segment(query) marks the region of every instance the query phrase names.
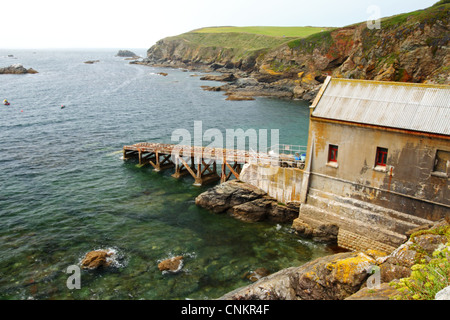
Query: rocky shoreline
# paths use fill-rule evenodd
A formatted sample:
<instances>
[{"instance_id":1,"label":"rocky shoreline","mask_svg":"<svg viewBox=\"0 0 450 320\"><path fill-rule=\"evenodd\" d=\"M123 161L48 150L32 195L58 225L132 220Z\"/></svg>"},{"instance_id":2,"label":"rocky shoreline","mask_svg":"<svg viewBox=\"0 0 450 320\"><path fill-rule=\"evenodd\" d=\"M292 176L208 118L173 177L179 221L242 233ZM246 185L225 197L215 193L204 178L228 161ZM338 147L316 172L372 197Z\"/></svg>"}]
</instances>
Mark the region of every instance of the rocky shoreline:
<instances>
[{"instance_id":1,"label":"rocky shoreline","mask_svg":"<svg viewBox=\"0 0 450 320\"><path fill-rule=\"evenodd\" d=\"M430 225L423 226L409 232L409 240L389 254L374 250L367 250L363 252L342 252L322 257L298 267L290 267L269 275L265 274L256 278L256 282L245 287L237 289L222 296L219 300L390 300L403 294L392 285L401 282L406 278L410 277L417 264L432 260L436 251L441 248L450 246L450 217ZM196 204L217 214L226 213L237 219L247 222L269 221L291 223L298 215L298 204L281 204L270 198L262 191L251 185L236 181L230 181L212 188L201 194L196 199ZM449 299L448 289L439 295L440 299ZM334 236L322 238L323 242L333 243ZM334 230L328 230L327 232L332 234Z\"/></svg>"},{"instance_id":2,"label":"rocky shoreline","mask_svg":"<svg viewBox=\"0 0 450 320\"><path fill-rule=\"evenodd\" d=\"M137 64L155 67L179 69L186 71L205 73L220 73L219 75L213 74L202 75L200 80L207 81L215 81L225 83L217 86L200 86L207 91L218 91L223 92L227 100L238 101L253 100L257 97L268 97L286 99L304 100L312 102L323 84L323 78L320 82L313 79L310 84L299 85L297 81L289 79L282 79L279 75L262 74L255 72L247 72L237 68L230 68L216 63L212 64L202 64L189 62L173 61L156 62L148 58L137 61L131 61L130 64Z\"/></svg>"}]
</instances>

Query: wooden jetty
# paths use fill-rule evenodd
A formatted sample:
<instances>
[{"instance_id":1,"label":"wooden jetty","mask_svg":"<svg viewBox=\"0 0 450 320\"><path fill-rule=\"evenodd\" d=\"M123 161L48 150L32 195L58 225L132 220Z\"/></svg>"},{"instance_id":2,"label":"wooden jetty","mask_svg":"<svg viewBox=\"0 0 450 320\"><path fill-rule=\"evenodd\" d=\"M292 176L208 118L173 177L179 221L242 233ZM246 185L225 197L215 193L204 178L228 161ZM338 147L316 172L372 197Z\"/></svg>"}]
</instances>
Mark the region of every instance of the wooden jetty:
<instances>
[{"instance_id":1,"label":"wooden jetty","mask_svg":"<svg viewBox=\"0 0 450 320\"><path fill-rule=\"evenodd\" d=\"M195 180L194 185L200 186L218 180L222 183L229 180L233 176L238 180L243 165L252 161L258 161L273 162L273 158L266 153L249 152L241 150L203 147L156 143L138 143L123 147L123 159L138 159L140 165L151 165L155 171L161 171L170 168L174 168L175 172L171 175L175 178L179 178L185 175L191 175ZM289 156L289 160L286 156L285 161L291 161L292 157ZM276 163L278 164L280 159L277 156Z\"/></svg>"}]
</instances>

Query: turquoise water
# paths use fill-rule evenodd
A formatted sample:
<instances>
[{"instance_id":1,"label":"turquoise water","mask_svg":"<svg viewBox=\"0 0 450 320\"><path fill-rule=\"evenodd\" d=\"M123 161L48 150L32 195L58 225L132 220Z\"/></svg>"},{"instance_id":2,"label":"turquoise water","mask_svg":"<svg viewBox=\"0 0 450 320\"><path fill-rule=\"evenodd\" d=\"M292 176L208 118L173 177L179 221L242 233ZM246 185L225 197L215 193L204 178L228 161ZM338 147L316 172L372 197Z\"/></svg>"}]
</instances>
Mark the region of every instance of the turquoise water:
<instances>
[{"instance_id":1,"label":"turquoise water","mask_svg":"<svg viewBox=\"0 0 450 320\"><path fill-rule=\"evenodd\" d=\"M12 105L0 107L0 220L0 299L213 299L250 282L242 276L247 272L263 266L273 272L286 267L299 265L331 252L326 246L298 238L290 232L289 226L266 223L243 223L225 215L218 215L197 207L193 199L209 187L194 187L192 178L173 179L170 170L158 173L147 167L139 168L135 162L122 160L121 146L144 141L170 143L173 130L183 128L192 132L194 121L202 121L203 129L280 129L280 143L306 145L308 125L308 103L273 99L257 99L253 101L226 101L222 93L203 91L199 86L219 84L201 81L190 72L133 65L114 55L118 50L38 51L0 50L0 67L18 63L38 70L38 75L0 75L0 99L8 99ZM85 253L96 249L112 249L116 254L115 263L109 270L81 272L81 289L67 289L67 267L79 264ZM177 255L185 256L183 270L177 274L163 274L156 268L160 260ZM101 60L93 65L83 64L85 60ZM167 78L156 74L162 71L169 73ZM145 49L136 53L144 55Z\"/></svg>"}]
</instances>

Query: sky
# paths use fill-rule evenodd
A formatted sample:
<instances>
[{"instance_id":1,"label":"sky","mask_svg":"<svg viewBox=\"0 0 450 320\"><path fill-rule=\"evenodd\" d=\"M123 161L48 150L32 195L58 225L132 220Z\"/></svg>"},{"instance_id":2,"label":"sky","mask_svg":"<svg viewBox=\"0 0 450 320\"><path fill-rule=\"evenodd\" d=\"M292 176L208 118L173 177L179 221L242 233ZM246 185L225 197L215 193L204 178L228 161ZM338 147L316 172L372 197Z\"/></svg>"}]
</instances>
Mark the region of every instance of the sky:
<instances>
[{"instance_id":1,"label":"sky","mask_svg":"<svg viewBox=\"0 0 450 320\"><path fill-rule=\"evenodd\" d=\"M225 1L207 0L127 0L2 0L0 4L1 19L0 24L0 48L119 48L123 49L142 48L147 49L160 39L190 31L197 28L215 26L322 26L340 27L372 19L377 11L367 11L372 5L377 7L382 17L428 8L439 0L229 0Z\"/></svg>"}]
</instances>

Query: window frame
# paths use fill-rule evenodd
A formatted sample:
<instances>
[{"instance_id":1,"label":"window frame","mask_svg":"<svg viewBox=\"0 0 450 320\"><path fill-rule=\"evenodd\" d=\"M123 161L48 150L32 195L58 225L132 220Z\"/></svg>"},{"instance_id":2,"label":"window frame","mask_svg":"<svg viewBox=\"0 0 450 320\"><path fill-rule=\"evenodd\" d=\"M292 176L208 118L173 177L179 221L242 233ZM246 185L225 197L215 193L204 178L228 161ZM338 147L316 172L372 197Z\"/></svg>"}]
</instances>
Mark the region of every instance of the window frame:
<instances>
[{"instance_id":1,"label":"window frame","mask_svg":"<svg viewBox=\"0 0 450 320\"><path fill-rule=\"evenodd\" d=\"M375 167L379 167L386 168L387 166L387 160L388 152L388 148L381 147L377 147L375 161ZM382 157L380 162L380 156Z\"/></svg>"},{"instance_id":2,"label":"window frame","mask_svg":"<svg viewBox=\"0 0 450 320\"><path fill-rule=\"evenodd\" d=\"M447 178L449 177L450 167L450 162L449 158L445 163L445 158L442 156L450 153L450 151L446 150L438 149L436 151L433 167L433 172L432 170L431 175L443 178Z\"/></svg>"},{"instance_id":3,"label":"window frame","mask_svg":"<svg viewBox=\"0 0 450 320\"><path fill-rule=\"evenodd\" d=\"M337 163L338 156L339 146L331 144L329 144L328 161L329 162L333 163ZM334 151L336 152L333 152Z\"/></svg>"}]
</instances>

